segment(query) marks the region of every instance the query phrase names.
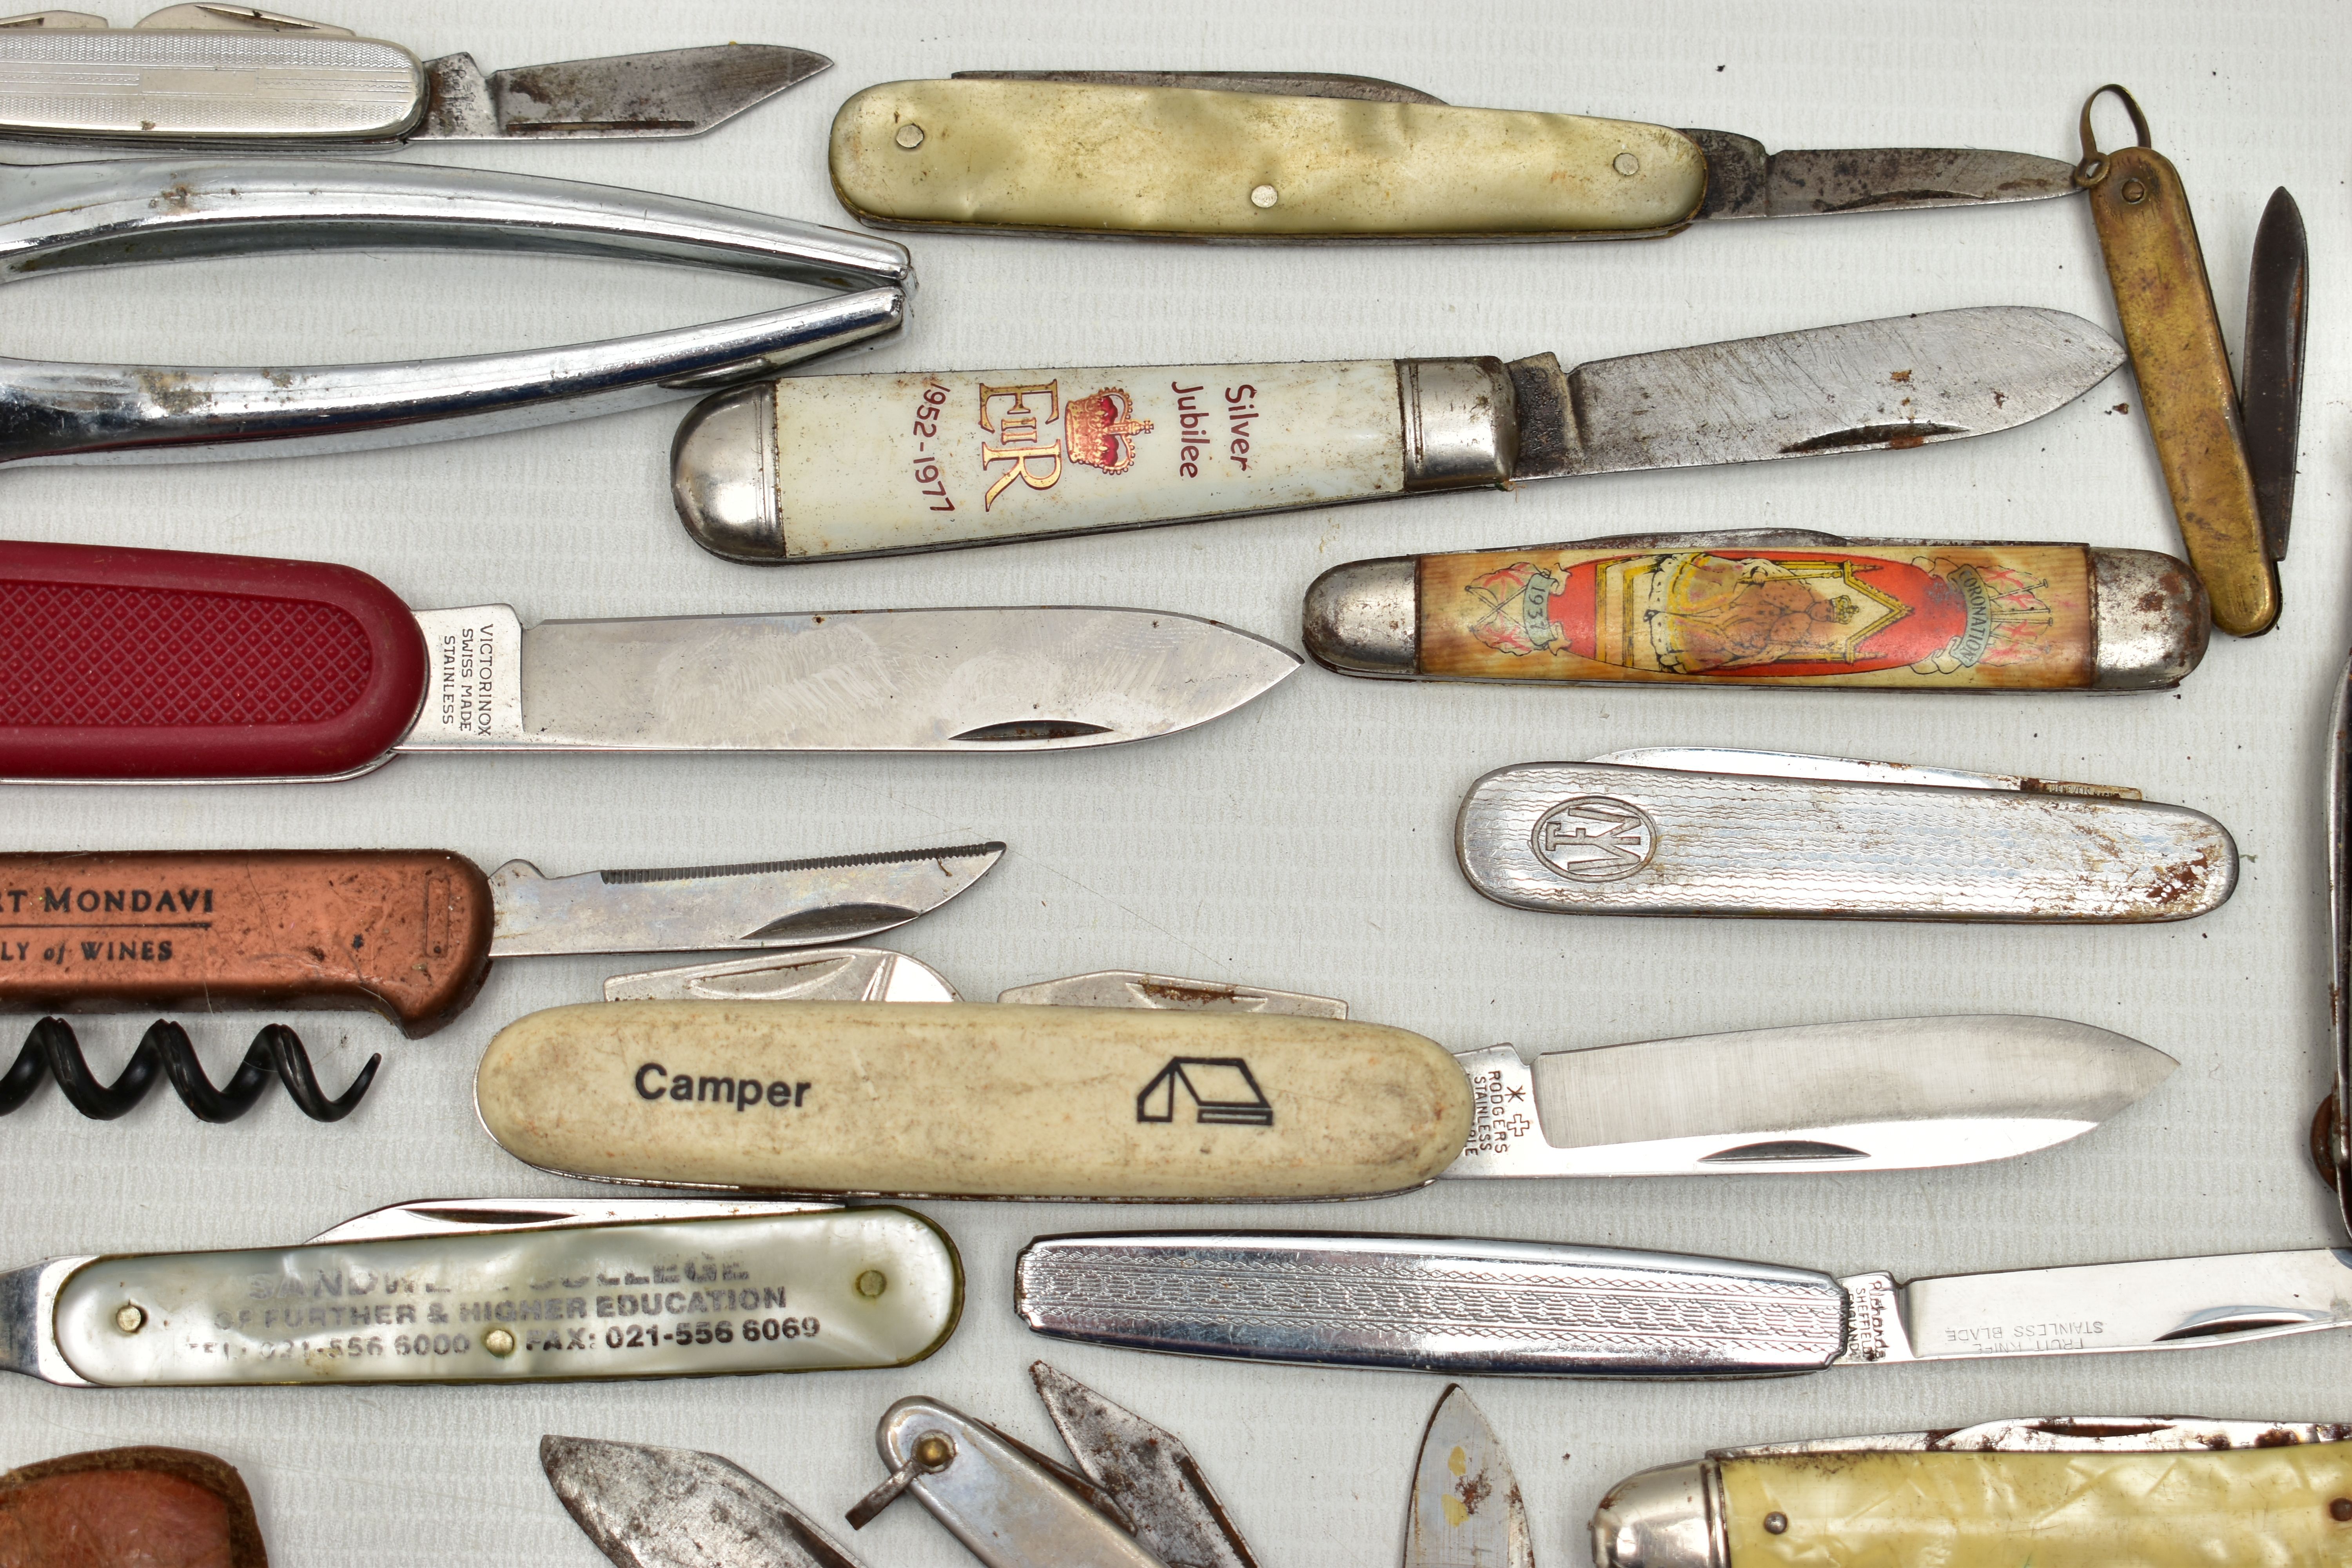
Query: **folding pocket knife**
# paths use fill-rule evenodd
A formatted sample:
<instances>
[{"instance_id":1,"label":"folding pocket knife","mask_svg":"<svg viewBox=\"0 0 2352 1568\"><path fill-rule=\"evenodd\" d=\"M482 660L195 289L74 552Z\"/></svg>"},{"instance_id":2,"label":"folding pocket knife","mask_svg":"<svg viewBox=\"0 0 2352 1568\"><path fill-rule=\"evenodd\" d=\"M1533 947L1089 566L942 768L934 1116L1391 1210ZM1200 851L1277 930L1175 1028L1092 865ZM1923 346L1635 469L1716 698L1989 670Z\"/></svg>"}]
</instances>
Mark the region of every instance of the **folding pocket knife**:
<instances>
[{"instance_id":1,"label":"folding pocket knife","mask_svg":"<svg viewBox=\"0 0 2352 1568\"><path fill-rule=\"evenodd\" d=\"M399 144L409 141L681 137L699 134L829 67L826 58L792 47L735 44L511 68L486 75L468 53L422 61L401 45L358 37L351 30L236 4L176 4L123 29L91 13L56 9L0 19L0 137L51 142L108 142L173 147L234 145L257 150Z\"/></svg>"},{"instance_id":2,"label":"folding pocket knife","mask_svg":"<svg viewBox=\"0 0 2352 1568\"><path fill-rule=\"evenodd\" d=\"M951 1238L925 1217L899 1208L652 1199L484 1199L414 1202L362 1214L294 1247L58 1258L0 1274L0 1368L74 1387L543 1382L898 1366L926 1358L948 1340L962 1310L962 1268Z\"/></svg>"},{"instance_id":3,"label":"folding pocket knife","mask_svg":"<svg viewBox=\"0 0 2352 1568\"><path fill-rule=\"evenodd\" d=\"M2168 1568L2182 1563L2340 1563L2352 1550L2352 1426L2334 1423L2268 1422L2162 1416L2010 1419L1956 1429L1762 1445L1714 1451L1702 1459L1645 1470L1621 1482L1603 1498L1591 1523L1594 1568L1853 1568L1891 1563L2030 1563L2036 1568Z\"/></svg>"},{"instance_id":4,"label":"folding pocket knife","mask_svg":"<svg viewBox=\"0 0 2352 1568\"><path fill-rule=\"evenodd\" d=\"M1398 83L1341 74L994 71L881 84L853 96L835 116L829 155L835 187L845 207L873 226L1244 242L1641 238L1674 234L1698 219L1793 216L1992 204L2063 196L2074 190L2069 163L2018 153L1936 149L1794 151L1771 154L1748 136L1565 114L1459 108Z\"/></svg>"},{"instance_id":5,"label":"folding pocket knife","mask_svg":"<svg viewBox=\"0 0 2352 1568\"><path fill-rule=\"evenodd\" d=\"M1454 825L1457 862L1474 889L1500 904L1546 912L1617 915L2132 923L2184 920L2210 912L2231 896L2237 875L2236 845L2221 823L2189 808L2146 802L2134 788L1788 753L1691 747L1630 749L1582 763L1531 763L1495 770L1473 784Z\"/></svg>"},{"instance_id":6,"label":"folding pocket knife","mask_svg":"<svg viewBox=\"0 0 2352 1568\"><path fill-rule=\"evenodd\" d=\"M1566 477L1920 447L2010 429L2051 413L2092 388L2124 363L2123 348L2090 322L2057 310L1989 306L1846 323L1586 363L1564 371L1555 355L1307 363L981 370L792 378L719 393L688 414L673 446L673 499L690 537L717 554L754 564L924 551L1296 510Z\"/></svg>"},{"instance_id":7,"label":"folding pocket knife","mask_svg":"<svg viewBox=\"0 0 2352 1568\"><path fill-rule=\"evenodd\" d=\"M989 1568L1255 1568L1255 1559L1181 1439L1131 1414L1042 1361L1031 1366L1032 1381L1078 1468L1066 1468L992 1426L928 1398L901 1399L885 1412L876 1439L892 1478L848 1514L858 1529L900 1495L913 1495ZM801 1510L745 1470L716 1454L553 1435L541 1438L541 1462L556 1494L582 1529L618 1568L694 1568L721 1561L731 1568L859 1568L856 1561Z\"/></svg>"},{"instance_id":8,"label":"folding pocket knife","mask_svg":"<svg viewBox=\"0 0 2352 1568\"><path fill-rule=\"evenodd\" d=\"M1307 654L1334 672L1379 679L1688 684L1905 690L2151 690L2174 687L2200 663L2211 626L2203 584L2185 563L2155 552L2043 543L1846 539L1819 531L1779 530L1630 535L1512 549L1353 561L1325 571L1306 592L1301 622Z\"/></svg>"},{"instance_id":9,"label":"folding pocket knife","mask_svg":"<svg viewBox=\"0 0 2352 1568\"><path fill-rule=\"evenodd\" d=\"M1164 1201L1369 1198L1436 1179L1843 1172L1962 1164L2018 1155L2078 1136L2137 1100L2174 1069L2171 1058L2140 1043L2077 1023L2025 1016L1948 1016L1826 1024L1543 1053L1528 1061L1509 1044L1452 1055L1416 1033L1347 1019L1347 1004L1328 998L1131 972L1104 972L1006 990L996 1004L961 1005L942 977L903 954L845 948L614 977L604 1004L549 1008L501 1029L483 1056L475 1088L481 1123L507 1151L538 1168L584 1179L716 1190L836 1194Z\"/></svg>"}]
</instances>

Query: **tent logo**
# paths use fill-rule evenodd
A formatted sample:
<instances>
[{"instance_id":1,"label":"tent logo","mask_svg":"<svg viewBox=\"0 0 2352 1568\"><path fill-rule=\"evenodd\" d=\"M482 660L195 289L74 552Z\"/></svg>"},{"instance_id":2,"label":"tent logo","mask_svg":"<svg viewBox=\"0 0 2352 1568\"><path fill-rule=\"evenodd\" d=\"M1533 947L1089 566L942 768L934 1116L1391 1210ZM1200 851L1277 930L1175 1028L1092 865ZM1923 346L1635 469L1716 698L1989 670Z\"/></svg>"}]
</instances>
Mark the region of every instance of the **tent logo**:
<instances>
[{"instance_id":1,"label":"tent logo","mask_svg":"<svg viewBox=\"0 0 2352 1568\"><path fill-rule=\"evenodd\" d=\"M1175 1121L1179 1088L1196 1104L1198 1124L1265 1126L1273 1124L1274 1111L1244 1058L1202 1058L1179 1057L1171 1059L1137 1096L1137 1119L1139 1123L1168 1123Z\"/></svg>"}]
</instances>

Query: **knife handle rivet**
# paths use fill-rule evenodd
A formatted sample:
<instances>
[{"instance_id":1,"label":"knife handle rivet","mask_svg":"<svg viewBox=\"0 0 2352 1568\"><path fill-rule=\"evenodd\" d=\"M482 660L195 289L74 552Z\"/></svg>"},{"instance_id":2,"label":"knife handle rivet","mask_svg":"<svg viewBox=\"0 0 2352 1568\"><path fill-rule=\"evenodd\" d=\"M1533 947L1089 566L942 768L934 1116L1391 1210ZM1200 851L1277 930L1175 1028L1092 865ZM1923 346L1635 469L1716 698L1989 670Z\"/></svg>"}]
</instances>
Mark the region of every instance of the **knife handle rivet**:
<instances>
[{"instance_id":1,"label":"knife handle rivet","mask_svg":"<svg viewBox=\"0 0 2352 1568\"><path fill-rule=\"evenodd\" d=\"M1783 1512L1774 1511L1767 1514L1763 1521L1763 1527L1768 1533L1778 1535L1785 1532L1789 1525L1788 1518Z\"/></svg>"},{"instance_id":2,"label":"knife handle rivet","mask_svg":"<svg viewBox=\"0 0 2352 1568\"><path fill-rule=\"evenodd\" d=\"M142 1329L146 1321L146 1315L142 1308L135 1304L126 1303L119 1309L114 1317L115 1323L119 1331L126 1334L135 1334Z\"/></svg>"},{"instance_id":3,"label":"knife handle rivet","mask_svg":"<svg viewBox=\"0 0 2352 1568\"><path fill-rule=\"evenodd\" d=\"M1269 209L1276 205L1279 198L1277 189L1270 184L1262 184L1254 187L1249 194L1249 198L1253 205L1261 209Z\"/></svg>"},{"instance_id":4,"label":"knife handle rivet","mask_svg":"<svg viewBox=\"0 0 2352 1568\"><path fill-rule=\"evenodd\" d=\"M2145 183L2136 178L2126 180L2120 188L2120 195L2126 204L2137 205L2144 201L2148 194Z\"/></svg>"},{"instance_id":5,"label":"knife handle rivet","mask_svg":"<svg viewBox=\"0 0 2352 1568\"><path fill-rule=\"evenodd\" d=\"M926 133L919 124L908 123L899 127L893 139L898 147L910 152L919 149L925 141Z\"/></svg>"},{"instance_id":6,"label":"knife handle rivet","mask_svg":"<svg viewBox=\"0 0 2352 1568\"><path fill-rule=\"evenodd\" d=\"M1613 159L1612 167L1621 176L1631 177L1639 173L1640 163L1638 158L1630 152L1622 152Z\"/></svg>"},{"instance_id":7,"label":"knife handle rivet","mask_svg":"<svg viewBox=\"0 0 2352 1568\"><path fill-rule=\"evenodd\" d=\"M915 1480L919 1473L938 1473L951 1464L956 1455L954 1441L948 1434L935 1430L924 1433L916 1439L908 1458L892 1475L844 1515L854 1530L862 1530Z\"/></svg>"},{"instance_id":8,"label":"knife handle rivet","mask_svg":"<svg viewBox=\"0 0 2352 1568\"><path fill-rule=\"evenodd\" d=\"M2329 1504L2329 1513L2332 1519L2339 1522L2352 1522L2352 1498L2337 1498Z\"/></svg>"},{"instance_id":9,"label":"knife handle rivet","mask_svg":"<svg viewBox=\"0 0 2352 1568\"><path fill-rule=\"evenodd\" d=\"M504 1357L511 1354L516 1348L516 1339L509 1330L500 1327L490 1330L482 1336L482 1347L494 1356Z\"/></svg>"},{"instance_id":10,"label":"knife handle rivet","mask_svg":"<svg viewBox=\"0 0 2352 1568\"><path fill-rule=\"evenodd\" d=\"M869 1300L878 1299L886 1292L888 1283L887 1277L881 1270L870 1268L860 1273L855 1280L855 1289L860 1297Z\"/></svg>"}]
</instances>

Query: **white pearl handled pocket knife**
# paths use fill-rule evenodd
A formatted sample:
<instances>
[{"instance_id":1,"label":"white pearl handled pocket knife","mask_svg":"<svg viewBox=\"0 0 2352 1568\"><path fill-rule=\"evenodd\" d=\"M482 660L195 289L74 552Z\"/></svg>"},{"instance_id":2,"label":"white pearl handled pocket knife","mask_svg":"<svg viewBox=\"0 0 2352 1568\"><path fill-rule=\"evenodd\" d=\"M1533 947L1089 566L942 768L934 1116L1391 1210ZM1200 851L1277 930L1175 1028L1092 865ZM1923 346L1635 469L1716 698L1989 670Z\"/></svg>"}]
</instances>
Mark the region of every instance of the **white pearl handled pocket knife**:
<instances>
[{"instance_id":1,"label":"white pearl handled pocket knife","mask_svg":"<svg viewBox=\"0 0 2352 1568\"><path fill-rule=\"evenodd\" d=\"M1499 904L1544 912L1654 916L2128 923L2186 920L2216 910L2235 889L2237 847L2222 824L2187 807L2147 802L2131 788L1889 763L1717 748L1667 747L1620 751L1583 763L1530 763L1495 769L1466 793L1454 824L1457 864L1475 890Z\"/></svg>"},{"instance_id":2,"label":"white pearl handled pocket knife","mask_svg":"<svg viewBox=\"0 0 2352 1568\"><path fill-rule=\"evenodd\" d=\"M807 1204L646 1199L423 1201L371 1211L289 1248L69 1257L0 1273L0 1367L71 1387L161 1387L574 1381L900 1366L929 1357L953 1331L962 1306L961 1262L947 1233L910 1210Z\"/></svg>"},{"instance_id":3,"label":"white pearl handled pocket knife","mask_svg":"<svg viewBox=\"0 0 2352 1568\"><path fill-rule=\"evenodd\" d=\"M352 30L239 5L198 3L170 5L126 29L94 13L54 9L0 19L0 137L46 142L301 149L399 145L411 141L502 141L678 137L698 135L828 68L826 58L796 47L733 44L510 68L487 74L464 52L423 61L403 45L355 36Z\"/></svg>"},{"instance_id":4,"label":"white pearl handled pocket knife","mask_svg":"<svg viewBox=\"0 0 2352 1568\"><path fill-rule=\"evenodd\" d=\"M1416 1033L1354 1020L1336 999L1129 972L1098 973L1005 991L995 1004L963 1004L938 973L898 953L843 948L615 977L604 1003L551 1008L510 1024L490 1042L477 1075L482 1124L507 1151L536 1167L581 1179L725 1191L981 1198L1275 1201L1370 1197L1410 1190L1433 1179L1809 1173L1937 1167L2016 1156L2074 1138L2139 1100L2177 1065L2155 1048L2083 1024L2031 1016L1948 1016L1824 1024L1544 1053L1528 1060L1510 1044L1453 1054Z\"/></svg>"}]
</instances>

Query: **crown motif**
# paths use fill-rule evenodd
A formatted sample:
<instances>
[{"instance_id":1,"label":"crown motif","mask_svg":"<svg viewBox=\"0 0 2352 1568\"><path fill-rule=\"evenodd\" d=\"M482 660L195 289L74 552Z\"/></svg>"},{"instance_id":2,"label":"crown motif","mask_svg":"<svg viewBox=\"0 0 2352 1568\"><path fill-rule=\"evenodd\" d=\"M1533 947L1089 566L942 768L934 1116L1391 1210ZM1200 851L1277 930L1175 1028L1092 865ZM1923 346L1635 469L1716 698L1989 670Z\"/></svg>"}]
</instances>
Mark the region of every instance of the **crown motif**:
<instances>
[{"instance_id":1,"label":"crown motif","mask_svg":"<svg viewBox=\"0 0 2352 1568\"><path fill-rule=\"evenodd\" d=\"M1131 398L1124 389L1108 387L1067 403L1065 413L1066 443L1070 459L1114 474L1126 472L1136 459L1134 437L1153 430L1153 422L1133 418Z\"/></svg>"}]
</instances>

